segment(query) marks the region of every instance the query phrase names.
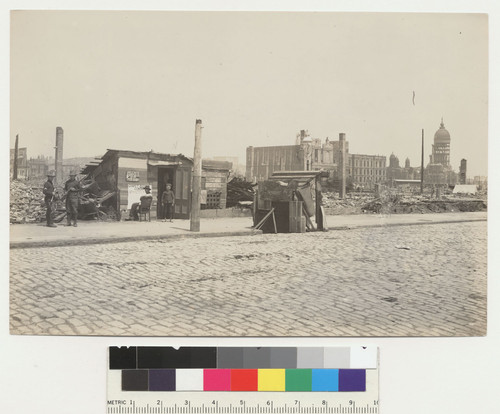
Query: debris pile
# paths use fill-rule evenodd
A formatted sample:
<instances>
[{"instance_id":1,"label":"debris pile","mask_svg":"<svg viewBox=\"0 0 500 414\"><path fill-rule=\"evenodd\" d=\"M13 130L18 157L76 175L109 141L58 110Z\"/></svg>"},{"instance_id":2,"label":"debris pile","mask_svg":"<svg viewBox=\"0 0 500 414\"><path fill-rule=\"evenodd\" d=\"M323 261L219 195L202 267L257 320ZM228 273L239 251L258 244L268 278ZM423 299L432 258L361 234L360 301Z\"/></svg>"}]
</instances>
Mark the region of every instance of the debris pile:
<instances>
[{"instance_id":1,"label":"debris pile","mask_svg":"<svg viewBox=\"0 0 500 414\"><path fill-rule=\"evenodd\" d=\"M31 223L38 222L45 218L45 209L44 198L42 192L42 186L38 187L33 187L21 181L13 180L10 184L10 223Z\"/></svg>"},{"instance_id":2,"label":"debris pile","mask_svg":"<svg viewBox=\"0 0 500 414\"><path fill-rule=\"evenodd\" d=\"M45 221L46 214L46 210L43 193L43 183L39 182L25 182L14 180L10 182L10 223L22 224L23 223L33 223ZM83 219L116 220L118 215L112 199L117 193L107 190L101 190L95 181L91 180L80 180L82 191L79 195L78 218ZM56 188L56 195L53 202L54 222L59 223L66 217L65 200L64 191L60 188Z\"/></svg>"},{"instance_id":3,"label":"debris pile","mask_svg":"<svg viewBox=\"0 0 500 414\"><path fill-rule=\"evenodd\" d=\"M487 211L487 205L484 200L476 199L463 200L459 199L444 198L439 200L413 197L413 199L402 199L391 202L385 202L380 198L372 201L363 206L363 211L382 214L410 214L415 213L419 214L432 213L455 212L464 212Z\"/></svg>"},{"instance_id":4,"label":"debris pile","mask_svg":"<svg viewBox=\"0 0 500 414\"><path fill-rule=\"evenodd\" d=\"M252 205L255 191L254 188L255 184L248 182L243 178L235 177L227 183L227 197L226 206L228 207L243 206L248 207Z\"/></svg>"},{"instance_id":5,"label":"debris pile","mask_svg":"<svg viewBox=\"0 0 500 414\"><path fill-rule=\"evenodd\" d=\"M348 193L344 199L339 198L337 193L326 192L322 194L322 204L327 215L339 215L362 214L362 207L374 198L372 194L362 193Z\"/></svg>"},{"instance_id":6,"label":"debris pile","mask_svg":"<svg viewBox=\"0 0 500 414\"><path fill-rule=\"evenodd\" d=\"M340 199L336 193L323 193L323 204L326 214L331 215L361 214L365 213L388 214L410 214L414 213L419 214L449 212L462 212L487 211L487 204L485 199L477 198L465 198L451 195L450 197L444 196L440 199L436 199L426 195L408 195L388 189L377 196L375 194L357 193L348 193L344 199Z\"/></svg>"}]
</instances>

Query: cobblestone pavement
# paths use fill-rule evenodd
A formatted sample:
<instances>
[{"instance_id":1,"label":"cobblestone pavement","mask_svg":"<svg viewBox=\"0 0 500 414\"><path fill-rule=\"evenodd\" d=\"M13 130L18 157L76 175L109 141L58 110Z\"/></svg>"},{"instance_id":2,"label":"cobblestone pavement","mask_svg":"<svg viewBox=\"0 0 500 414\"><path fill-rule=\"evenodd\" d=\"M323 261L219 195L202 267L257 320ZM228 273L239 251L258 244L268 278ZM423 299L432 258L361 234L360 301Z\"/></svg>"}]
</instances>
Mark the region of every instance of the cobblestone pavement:
<instances>
[{"instance_id":1,"label":"cobblestone pavement","mask_svg":"<svg viewBox=\"0 0 500 414\"><path fill-rule=\"evenodd\" d=\"M478 222L348 230L319 233L264 235L197 239L161 240L111 244L11 250L10 299L10 325L12 334L214 336L467 336L486 334L487 222Z\"/></svg>"}]
</instances>

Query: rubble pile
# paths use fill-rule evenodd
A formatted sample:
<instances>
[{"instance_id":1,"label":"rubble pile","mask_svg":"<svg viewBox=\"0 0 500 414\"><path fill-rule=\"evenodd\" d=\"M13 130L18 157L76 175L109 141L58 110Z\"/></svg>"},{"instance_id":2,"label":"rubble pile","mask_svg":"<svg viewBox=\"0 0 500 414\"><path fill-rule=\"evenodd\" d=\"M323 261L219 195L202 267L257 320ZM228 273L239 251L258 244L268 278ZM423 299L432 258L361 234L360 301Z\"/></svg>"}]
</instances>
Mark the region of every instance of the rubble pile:
<instances>
[{"instance_id":1,"label":"rubble pile","mask_svg":"<svg viewBox=\"0 0 500 414\"><path fill-rule=\"evenodd\" d=\"M34 182L13 180L10 184L10 223L22 224L23 223L33 223L45 221L46 211L43 192L43 182ZM113 205L112 199L117 193L107 190L101 190L97 184L92 180L81 180L82 191L79 196L78 219L116 220L119 215ZM55 223L60 223L66 216L65 199L64 190L57 186L53 203L53 208L54 214L53 219Z\"/></svg>"},{"instance_id":2,"label":"rubble pile","mask_svg":"<svg viewBox=\"0 0 500 414\"><path fill-rule=\"evenodd\" d=\"M344 199L340 199L337 193L323 193L323 204L326 214L331 215L361 214L366 213L389 214L410 214L414 213L419 214L449 212L462 212L487 211L487 204L485 199L477 198L466 198L454 196L444 196L440 199L436 199L426 195L411 195L399 193L395 191L388 190L383 192L378 197L374 194L358 193L348 193Z\"/></svg>"},{"instance_id":3,"label":"rubble pile","mask_svg":"<svg viewBox=\"0 0 500 414\"><path fill-rule=\"evenodd\" d=\"M372 194L362 193L348 193L345 199L339 199L338 193L331 193L327 192L322 194L322 203L326 214L331 215L361 214L363 205L373 200L374 196Z\"/></svg>"},{"instance_id":4,"label":"rubble pile","mask_svg":"<svg viewBox=\"0 0 500 414\"><path fill-rule=\"evenodd\" d=\"M366 204L363 208L364 212L369 212L383 214L407 214L418 213L422 214L429 213L458 212L463 212L486 211L488 206L484 200L476 199L471 199L465 200L461 199L445 198L439 200L420 197L414 197L412 198L400 199L393 201L385 202L381 199L376 199Z\"/></svg>"},{"instance_id":5,"label":"rubble pile","mask_svg":"<svg viewBox=\"0 0 500 414\"><path fill-rule=\"evenodd\" d=\"M38 187L33 187L21 181L13 180L10 184L10 223L33 223L45 220L45 212L46 212L42 190L42 186Z\"/></svg>"},{"instance_id":6,"label":"rubble pile","mask_svg":"<svg viewBox=\"0 0 500 414\"><path fill-rule=\"evenodd\" d=\"M227 183L227 199L226 203L227 207L243 206L248 207L253 204L253 199L255 191L254 188L255 185L249 182L242 178L238 177L234 177L232 180Z\"/></svg>"}]
</instances>

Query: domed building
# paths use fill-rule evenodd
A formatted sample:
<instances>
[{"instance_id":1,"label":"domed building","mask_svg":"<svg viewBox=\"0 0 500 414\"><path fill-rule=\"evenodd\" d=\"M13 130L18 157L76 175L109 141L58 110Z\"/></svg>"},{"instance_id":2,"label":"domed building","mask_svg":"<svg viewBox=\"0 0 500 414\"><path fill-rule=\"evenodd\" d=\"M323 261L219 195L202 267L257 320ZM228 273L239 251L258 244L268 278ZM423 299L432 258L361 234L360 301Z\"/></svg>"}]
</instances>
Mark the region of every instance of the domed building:
<instances>
[{"instance_id":1,"label":"domed building","mask_svg":"<svg viewBox=\"0 0 500 414\"><path fill-rule=\"evenodd\" d=\"M436 132L434 136L434 142L432 146L432 155L430 155L430 161L425 170L425 175L424 182L427 184L440 185L449 184L456 184L457 176L450 164L450 152L451 136L444 124L443 119L441 119L440 127Z\"/></svg>"},{"instance_id":2,"label":"domed building","mask_svg":"<svg viewBox=\"0 0 500 414\"><path fill-rule=\"evenodd\" d=\"M391 156L389 158L389 168L400 168L399 161L398 157L392 153L391 152Z\"/></svg>"},{"instance_id":3,"label":"domed building","mask_svg":"<svg viewBox=\"0 0 500 414\"><path fill-rule=\"evenodd\" d=\"M450 134L445 128L444 123L442 118L441 120L440 128L436 132L434 136L434 143L432 147L432 153L431 164L441 164L445 167L450 167L450 147L451 139Z\"/></svg>"}]
</instances>

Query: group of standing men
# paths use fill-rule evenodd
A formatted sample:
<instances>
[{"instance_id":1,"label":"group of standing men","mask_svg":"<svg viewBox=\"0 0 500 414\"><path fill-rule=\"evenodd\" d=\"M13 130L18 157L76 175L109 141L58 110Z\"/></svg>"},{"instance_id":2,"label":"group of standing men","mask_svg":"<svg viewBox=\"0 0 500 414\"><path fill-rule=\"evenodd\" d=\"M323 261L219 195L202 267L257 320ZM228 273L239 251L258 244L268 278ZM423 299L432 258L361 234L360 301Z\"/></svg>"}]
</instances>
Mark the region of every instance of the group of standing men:
<instances>
[{"instance_id":1,"label":"group of standing men","mask_svg":"<svg viewBox=\"0 0 500 414\"><path fill-rule=\"evenodd\" d=\"M70 173L70 179L66 181L65 186L64 185L67 219L67 226L72 226L77 227L79 196L81 189L80 182L76 179L76 172L72 171ZM57 198L57 196L53 181L55 176L55 172L50 170L47 176L47 180L44 185L43 189L44 199L46 207L46 223L47 227L57 227L53 221L53 214L54 202Z\"/></svg>"}]
</instances>

